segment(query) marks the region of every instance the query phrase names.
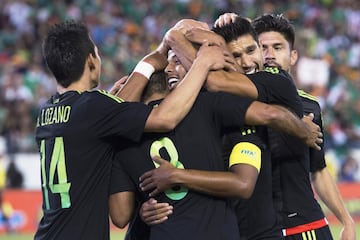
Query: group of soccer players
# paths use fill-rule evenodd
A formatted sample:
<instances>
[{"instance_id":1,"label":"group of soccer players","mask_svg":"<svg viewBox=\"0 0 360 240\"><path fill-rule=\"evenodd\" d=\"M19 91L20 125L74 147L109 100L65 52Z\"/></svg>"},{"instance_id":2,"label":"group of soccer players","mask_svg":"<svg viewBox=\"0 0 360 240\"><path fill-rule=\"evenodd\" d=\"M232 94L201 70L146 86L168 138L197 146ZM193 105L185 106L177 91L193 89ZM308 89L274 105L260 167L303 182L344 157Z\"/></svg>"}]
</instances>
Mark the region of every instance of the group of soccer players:
<instances>
[{"instance_id":1,"label":"group of soccer players","mask_svg":"<svg viewBox=\"0 0 360 240\"><path fill-rule=\"evenodd\" d=\"M312 182L321 198L343 224L341 239L355 239L354 224L326 167L321 136L321 110L315 98L296 89L289 70L296 63L297 53L294 48L295 34L292 25L281 15L262 15L252 21L230 12L220 16L211 30L203 23L188 19L180 21L166 33L162 42L156 50L143 58L115 96L101 90L91 90L99 84L101 60L85 26L71 21L54 26L45 40L44 57L58 84L58 91L41 110L39 119L48 119L49 124L38 123L36 137L40 149L44 215L34 239L109 239L108 212L115 224L122 227L131 222L125 239L328 239L332 239L328 223L312 191ZM62 112L56 109L68 109L66 120Z\"/></svg>"}]
</instances>

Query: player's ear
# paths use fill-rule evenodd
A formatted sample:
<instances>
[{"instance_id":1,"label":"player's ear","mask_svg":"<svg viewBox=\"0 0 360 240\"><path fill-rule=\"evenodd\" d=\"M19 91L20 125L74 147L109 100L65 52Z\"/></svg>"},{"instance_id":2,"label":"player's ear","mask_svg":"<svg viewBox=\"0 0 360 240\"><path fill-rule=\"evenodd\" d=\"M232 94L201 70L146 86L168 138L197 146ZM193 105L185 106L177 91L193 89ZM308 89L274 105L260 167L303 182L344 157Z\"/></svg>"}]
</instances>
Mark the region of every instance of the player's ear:
<instances>
[{"instance_id":1,"label":"player's ear","mask_svg":"<svg viewBox=\"0 0 360 240\"><path fill-rule=\"evenodd\" d=\"M291 50L290 57L290 62L291 66L295 65L298 59L298 54L297 50Z\"/></svg>"},{"instance_id":2,"label":"player's ear","mask_svg":"<svg viewBox=\"0 0 360 240\"><path fill-rule=\"evenodd\" d=\"M95 68L96 67L95 60L94 56L90 53L87 58L87 66L89 67L90 71L93 71Z\"/></svg>"}]
</instances>

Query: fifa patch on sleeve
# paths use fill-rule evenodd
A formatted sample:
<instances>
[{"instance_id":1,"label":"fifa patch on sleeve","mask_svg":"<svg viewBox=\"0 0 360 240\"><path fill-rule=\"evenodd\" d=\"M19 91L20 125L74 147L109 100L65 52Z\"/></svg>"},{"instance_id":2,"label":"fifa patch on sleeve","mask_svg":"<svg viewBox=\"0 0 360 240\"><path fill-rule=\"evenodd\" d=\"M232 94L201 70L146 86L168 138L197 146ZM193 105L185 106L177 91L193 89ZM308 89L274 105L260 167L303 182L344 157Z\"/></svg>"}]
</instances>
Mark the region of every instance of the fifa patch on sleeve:
<instances>
[{"instance_id":1,"label":"fifa patch on sleeve","mask_svg":"<svg viewBox=\"0 0 360 240\"><path fill-rule=\"evenodd\" d=\"M259 173L261 166L261 149L257 146L254 144L247 142L242 142L240 143L239 143L234 146L230 155L229 164L229 168L233 165L241 163L250 165L255 167L258 171Z\"/></svg>"}]
</instances>

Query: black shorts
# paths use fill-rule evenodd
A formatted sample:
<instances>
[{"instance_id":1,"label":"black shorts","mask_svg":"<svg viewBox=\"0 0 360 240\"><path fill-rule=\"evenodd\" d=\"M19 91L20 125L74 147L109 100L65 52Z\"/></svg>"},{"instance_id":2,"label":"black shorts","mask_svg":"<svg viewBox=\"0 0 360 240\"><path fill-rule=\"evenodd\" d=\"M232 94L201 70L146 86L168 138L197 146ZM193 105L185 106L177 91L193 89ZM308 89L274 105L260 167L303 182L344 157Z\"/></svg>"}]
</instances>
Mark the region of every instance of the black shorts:
<instances>
[{"instance_id":1,"label":"black shorts","mask_svg":"<svg viewBox=\"0 0 360 240\"><path fill-rule=\"evenodd\" d=\"M285 237L286 240L333 240L333 238L330 229L328 225L325 226L314 230L312 230L288 236Z\"/></svg>"}]
</instances>

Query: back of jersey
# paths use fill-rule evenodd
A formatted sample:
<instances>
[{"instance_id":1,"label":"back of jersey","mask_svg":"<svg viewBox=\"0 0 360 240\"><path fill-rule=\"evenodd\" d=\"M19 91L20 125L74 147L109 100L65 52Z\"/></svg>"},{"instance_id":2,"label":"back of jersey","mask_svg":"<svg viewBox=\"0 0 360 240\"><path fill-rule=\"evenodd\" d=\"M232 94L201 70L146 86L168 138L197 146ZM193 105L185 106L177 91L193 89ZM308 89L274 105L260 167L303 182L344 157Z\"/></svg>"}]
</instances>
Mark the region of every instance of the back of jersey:
<instances>
[{"instance_id":1,"label":"back of jersey","mask_svg":"<svg viewBox=\"0 0 360 240\"><path fill-rule=\"evenodd\" d=\"M114 150L109 139L114 136L131 138L129 129L133 130L133 140L140 138L149 111L144 111L141 117L137 117L142 121L137 121L135 115L139 116L140 107L130 111L126 111L127 115L121 114L125 109L130 109L128 103L124 103L119 99L107 95L98 91L80 93L75 91L70 91L61 95L57 94L50 99L40 111L36 132L36 138L41 156L41 174L43 201L43 215L34 239L109 239L108 202L108 187L110 179L111 161L114 155Z\"/></svg>"}]
</instances>

